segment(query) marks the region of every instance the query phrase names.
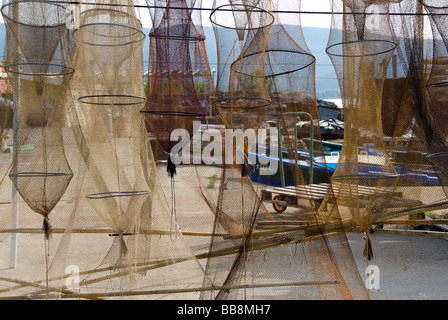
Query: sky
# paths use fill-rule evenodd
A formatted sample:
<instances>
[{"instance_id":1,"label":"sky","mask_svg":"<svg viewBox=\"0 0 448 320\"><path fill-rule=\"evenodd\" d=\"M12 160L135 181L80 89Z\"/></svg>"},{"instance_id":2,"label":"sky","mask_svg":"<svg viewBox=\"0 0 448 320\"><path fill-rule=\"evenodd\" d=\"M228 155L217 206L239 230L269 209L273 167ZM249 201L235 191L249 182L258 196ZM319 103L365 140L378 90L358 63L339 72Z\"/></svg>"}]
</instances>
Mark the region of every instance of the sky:
<instances>
[{"instance_id":1,"label":"sky","mask_svg":"<svg viewBox=\"0 0 448 320\"><path fill-rule=\"evenodd\" d=\"M302 14L301 16L302 26L317 27L330 28L330 23L331 15L313 14ZM317 12L322 11L327 12L331 11L330 6L330 0L302 0L300 10L302 11ZM148 9L144 8L139 9L141 19L144 27L151 27L150 20L151 22ZM210 18L209 20L210 11L205 10L203 13L203 26L211 26ZM213 8L213 0L202 0L202 8ZM276 0L286 5L290 2L296 3L300 0ZM137 5L146 5L146 0L136 0ZM0 23L3 22L3 18L0 14ZM283 14L282 18L286 16Z\"/></svg>"},{"instance_id":2,"label":"sky","mask_svg":"<svg viewBox=\"0 0 448 320\"><path fill-rule=\"evenodd\" d=\"M301 14L302 26L313 27L329 28L330 26L331 15L327 14ZM302 0L300 11L317 12L331 12L330 4L330 0ZM141 19L144 27L150 27L150 21L149 10L142 8L140 12ZM203 18L203 26L212 26L209 17L211 11L204 10L202 14ZM213 0L202 0L202 8L213 8ZM291 3L298 4L298 0L277 0L285 7L291 7L291 5L288 6L288 2ZM142 5L146 4L145 0L139 0L138 3ZM281 16L282 19L286 17L283 13ZM294 19L297 18L294 16L290 16Z\"/></svg>"}]
</instances>

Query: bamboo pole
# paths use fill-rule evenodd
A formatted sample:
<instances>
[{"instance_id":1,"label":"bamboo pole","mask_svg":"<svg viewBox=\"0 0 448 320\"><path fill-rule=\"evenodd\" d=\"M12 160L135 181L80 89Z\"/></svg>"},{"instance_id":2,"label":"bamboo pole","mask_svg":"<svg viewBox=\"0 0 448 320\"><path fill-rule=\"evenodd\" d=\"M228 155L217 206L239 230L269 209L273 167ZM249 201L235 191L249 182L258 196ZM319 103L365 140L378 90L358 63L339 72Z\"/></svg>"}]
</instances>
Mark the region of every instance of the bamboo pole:
<instances>
[{"instance_id":1,"label":"bamboo pole","mask_svg":"<svg viewBox=\"0 0 448 320\"><path fill-rule=\"evenodd\" d=\"M386 234L397 235L418 236L422 237L441 238L447 238L448 236L448 232L429 231L423 230L409 230L389 229L379 229L375 230L376 235L377 234Z\"/></svg>"},{"instance_id":2,"label":"bamboo pole","mask_svg":"<svg viewBox=\"0 0 448 320\"><path fill-rule=\"evenodd\" d=\"M335 280L336 281L311 281L303 282L281 283L257 284L228 285L220 286L201 287L191 288L185 288L150 290L140 291L118 292L83 293L68 293L49 295L33 295L2 297L0 297L0 300L47 299L47 298L54 299L74 299L78 298L91 299L110 297L136 296L149 295L172 294L179 293L187 293L208 291L223 290L251 289L255 288L278 287L307 286L314 285L336 285L340 282Z\"/></svg>"},{"instance_id":3,"label":"bamboo pole","mask_svg":"<svg viewBox=\"0 0 448 320\"><path fill-rule=\"evenodd\" d=\"M444 224L448 224L448 219L418 219L414 220L390 220L383 222L378 223L376 224L396 225L431 225Z\"/></svg>"},{"instance_id":4,"label":"bamboo pole","mask_svg":"<svg viewBox=\"0 0 448 320\"><path fill-rule=\"evenodd\" d=\"M84 286L108 280L132 273L135 274L172 265L178 263L185 262L193 259L197 259L199 260L235 254L241 251L244 245L235 246L218 250L195 255L195 256L182 257L170 259L165 259L137 264L134 268L126 268L114 274L110 274L111 269L107 267L81 272L80 275L89 275L102 272L109 272L108 275L81 282L79 286ZM313 234L306 235L302 232L281 235L271 238L267 238L255 241L245 250L257 251L291 243L311 241L318 239L322 239L324 235L316 230ZM338 236L344 234L343 232L332 232L325 235L325 237L334 236ZM67 277L67 275L50 279L50 281L58 280Z\"/></svg>"},{"instance_id":5,"label":"bamboo pole","mask_svg":"<svg viewBox=\"0 0 448 320\"><path fill-rule=\"evenodd\" d=\"M380 217L375 221L378 222L386 222L386 221L391 219L400 217L405 215L421 213L428 211L435 211L439 210L448 209L448 201L443 201L441 202L424 205L393 211L392 211L388 213L382 217Z\"/></svg>"},{"instance_id":6,"label":"bamboo pole","mask_svg":"<svg viewBox=\"0 0 448 320\"><path fill-rule=\"evenodd\" d=\"M326 237L337 236L352 232L360 232L354 221L349 220L327 225L312 225L284 228L280 232L279 229L251 233L250 236L260 236L264 238L254 240L246 250L256 251L271 248L277 246L293 243L312 241ZM192 259L205 259L222 256L235 254L239 252L243 249L243 244L231 247L200 254L194 256L182 257L171 259L165 259L138 264L132 272L142 272L191 260ZM376 223L386 222L390 219L413 213L440 209L448 207L448 201L440 203L420 206L416 208L408 208L401 210L391 212L383 216L378 218ZM82 282L82 286L118 277L123 274L117 273L102 277L97 278L89 281ZM84 275L98 273L106 271L110 272L110 268L103 268L83 272ZM421 235L425 233L435 235L434 233L425 231L418 233L414 232L407 233L414 235ZM247 236L247 234L237 234L230 237L235 238ZM385 233L388 231L377 229L375 233ZM108 233L112 230L102 230L103 233ZM63 278L63 276L50 280L52 281ZM85 232L86 229L79 229L79 231ZM222 235L227 238L230 235ZM166 231L162 234L168 234ZM404 231L399 234L405 234ZM443 233L445 237L447 233ZM41 231L41 229L35 229Z\"/></svg>"},{"instance_id":7,"label":"bamboo pole","mask_svg":"<svg viewBox=\"0 0 448 320\"><path fill-rule=\"evenodd\" d=\"M76 234L109 234L113 235L116 234L116 230L108 229L72 229L69 233ZM9 229L0 229L0 233L14 233L35 234L39 234L43 233L42 228L13 228ZM225 233L220 234L220 233L217 234L201 232L187 232L183 231L180 233L184 236L192 236L209 237L213 236L224 237L230 235ZM169 235L170 233L169 231L161 230L141 230L140 232L134 235ZM62 228L56 228L51 232L54 234L62 234L66 232L66 230Z\"/></svg>"}]
</instances>

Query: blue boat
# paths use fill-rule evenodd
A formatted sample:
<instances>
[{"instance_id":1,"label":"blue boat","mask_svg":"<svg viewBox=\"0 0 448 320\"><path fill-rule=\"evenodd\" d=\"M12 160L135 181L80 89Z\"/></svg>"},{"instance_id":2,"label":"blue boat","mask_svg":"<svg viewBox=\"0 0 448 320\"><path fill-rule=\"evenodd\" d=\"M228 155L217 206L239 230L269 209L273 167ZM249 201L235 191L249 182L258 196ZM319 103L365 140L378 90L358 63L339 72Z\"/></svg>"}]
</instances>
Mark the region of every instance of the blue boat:
<instances>
[{"instance_id":1,"label":"blue boat","mask_svg":"<svg viewBox=\"0 0 448 320\"><path fill-rule=\"evenodd\" d=\"M310 155L308 150L297 150L297 160L293 158L287 149L282 148L282 158L283 170L280 170L280 159L278 155L278 148L272 148L258 145L259 151L261 150L264 152L255 152L253 148L249 153L249 157L256 158L256 164L247 164L247 173L251 180L251 181L274 186L290 186L300 184L309 183L310 173ZM312 173L313 171L313 179L312 183L328 183L330 180L330 176L334 173L334 168L328 167L313 160ZM267 172L270 166L274 167L271 174L260 174L260 169L264 168ZM282 173L283 171L284 185L282 185ZM296 168L299 168L300 173L296 174ZM297 182L296 179L304 179L304 181Z\"/></svg>"},{"instance_id":2,"label":"blue boat","mask_svg":"<svg viewBox=\"0 0 448 320\"><path fill-rule=\"evenodd\" d=\"M278 155L278 149L261 146L262 152L255 152L253 148L249 153L252 158L257 159L255 164L247 164L247 171L248 175L252 181L273 186L290 186L300 184L309 184L310 170L310 155L308 150L297 150L297 160L292 157L286 149L282 149L282 156L283 170L280 170L280 159ZM401 184L413 185L429 185L435 186L440 184L436 171L429 169L417 169L410 167L405 167L399 163L394 163L394 167L396 175L388 177L399 178ZM333 151L330 155L313 157L312 170L313 175L311 183L328 183L335 170L338 163L340 151ZM366 161L358 163L357 174L359 178L364 175L372 180L376 177L384 176L380 156L375 156L369 155L370 158L378 161ZM272 173L266 174L260 174L260 169L268 166L273 167ZM296 168L299 168L300 174L296 175ZM296 181L294 180L302 179L302 181Z\"/></svg>"}]
</instances>

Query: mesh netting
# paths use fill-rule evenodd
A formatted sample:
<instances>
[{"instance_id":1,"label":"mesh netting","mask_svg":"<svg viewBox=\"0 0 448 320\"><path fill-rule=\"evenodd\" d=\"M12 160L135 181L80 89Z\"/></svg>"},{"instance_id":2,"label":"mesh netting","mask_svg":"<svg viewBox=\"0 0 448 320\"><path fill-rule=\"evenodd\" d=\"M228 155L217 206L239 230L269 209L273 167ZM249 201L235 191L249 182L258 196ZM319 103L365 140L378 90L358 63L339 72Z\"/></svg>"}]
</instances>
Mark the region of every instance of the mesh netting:
<instances>
[{"instance_id":1,"label":"mesh netting","mask_svg":"<svg viewBox=\"0 0 448 320\"><path fill-rule=\"evenodd\" d=\"M395 219L413 226L425 211L447 207L444 183L446 176L446 136L444 102L446 46L444 40L445 9L436 1L391 0L365 1L332 0L332 26L326 50L335 68L342 96L345 130L341 152L328 157L320 129L315 84L316 59L306 44L300 17L301 2L296 0L215 0L209 16L216 36L217 59L216 86L209 65L202 22L202 2L186 0L146 0L152 28L148 35L149 65L142 63L145 34L133 0L106 0L91 2L4 0L1 11L7 24L6 69L11 83L11 94L0 101L0 132L5 143L13 143L12 153L0 153L0 298L37 299L365 299L369 297L346 234L350 232L366 233L365 256L367 265L374 258L370 232ZM19 263L11 268L5 268L7 249ZM15 128L8 108L15 108ZM425 39L430 26L434 41ZM269 123L275 123L273 130L265 132ZM178 128L185 136L173 135ZM12 251L19 240L19 251Z\"/></svg>"},{"instance_id":2,"label":"mesh netting","mask_svg":"<svg viewBox=\"0 0 448 320\"><path fill-rule=\"evenodd\" d=\"M208 260L205 271L207 276L206 286L213 284L222 286L227 289L201 293L201 298L230 299L240 298L249 299L269 298L276 299L291 297L302 299L339 299L366 298L366 292L356 272L356 267L337 211L333 211L330 219L325 212L323 220L317 213L313 201L300 201L299 191L289 190L291 201L300 202L301 215L292 215L293 224L299 222L302 226L293 227L280 217L275 217L267 208L259 195L269 189L260 183L263 174L257 176L257 164L250 161L249 154L254 152L260 142L249 136L246 141L234 140L230 148L241 151L245 159L244 167L251 177L242 174L236 157L221 170L219 195L202 194L208 199L217 199L212 242L210 248L211 256ZM269 119L268 114L275 114L274 118L282 129L281 140L286 151L284 157L290 172L295 174L290 183L293 187L305 184L305 178L309 171L300 167L294 154L297 150L296 143L303 138L310 138L309 127L294 138L294 118L308 120L318 119L314 83L314 59L305 44L299 21L295 19L291 28L286 30L279 15L273 14L272 10L299 9L299 3L272 2L221 2L215 1L211 17L217 39L218 54L217 107L227 128L235 130L262 129L262 122ZM335 245L322 231L324 218L328 221ZM288 261L279 257L301 251ZM320 132L316 129L314 138L318 147ZM271 141L270 148L281 148ZM328 172L321 175L329 181ZM226 252L227 256L215 256ZM322 151L322 144L316 151ZM270 261L277 261L274 266Z\"/></svg>"},{"instance_id":3,"label":"mesh netting","mask_svg":"<svg viewBox=\"0 0 448 320\"><path fill-rule=\"evenodd\" d=\"M447 82L445 66L447 55L446 30L446 18L445 14L447 10L446 6L442 3L431 1L421 1L424 7L430 15L430 23L432 32L433 40L432 65L431 72L427 80L427 89L429 93L431 101L430 106L434 123L432 134L429 138L430 142L428 159L439 169L439 178L442 182L443 186L446 186L447 168L446 158L447 154L445 122L446 117L445 112L446 101L444 94Z\"/></svg>"},{"instance_id":4,"label":"mesh netting","mask_svg":"<svg viewBox=\"0 0 448 320\"><path fill-rule=\"evenodd\" d=\"M73 175L65 154L62 139L62 123L65 104L64 95L73 69L68 66L69 52L68 33L65 27L65 6L43 2L31 2L5 1L1 10L8 27L8 50L6 70L15 74L14 92L17 108L17 142L14 161L11 169L10 177L21 196L34 211L44 216L44 224L46 237L50 237L51 227L48 216L63 195Z\"/></svg>"},{"instance_id":5,"label":"mesh netting","mask_svg":"<svg viewBox=\"0 0 448 320\"><path fill-rule=\"evenodd\" d=\"M173 0L171 1L147 1L149 7L155 5L156 9L150 11L153 27L150 35L150 42L149 89L147 95L148 99L144 107L141 111L146 121L164 150L170 153L172 148L176 143L170 140L171 132L180 128L186 130L189 136L192 136L194 123L200 123L205 116L205 107L200 103L204 97L200 95L198 85L201 80L207 80L204 84L206 93L213 89L211 82L211 75L207 59L204 53L204 43L205 37L201 28L195 25L202 21L194 21L195 16L189 14L195 2L190 3L184 0ZM168 162L168 171L171 176L175 174L175 166L169 157ZM203 79L195 77L202 72Z\"/></svg>"},{"instance_id":6,"label":"mesh netting","mask_svg":"<svg viewBox=\"0 0 448 320\"><path fill-rule=\"evenodd\" d=\"M345 128L344 133L344 140L338 164L332 177L333 186L340 191L337 203L348 208L352 217L361 228L368 234L368 230L375 218L375 213L380 212L387 206L388 201L379 202L375 201L380 195L375 190L383 190L387 192L396 185L397 175L385 146L380 115L382 90L388 64L397 45L388 16L383 14L375 15L375 21L367 13L372 12L370 6L374 6L376 13L388 13L388 3L380 1L332 1L332 11L345 13L333 15L327 51L333 63L338 78L344 109ZM372 193L363 200L358 188L363 185L373 187ZM369 237L366 243L366 254L370 260L372 256ZM350 192L343 192L345 188Z\"/></svg>"}]
</instances>

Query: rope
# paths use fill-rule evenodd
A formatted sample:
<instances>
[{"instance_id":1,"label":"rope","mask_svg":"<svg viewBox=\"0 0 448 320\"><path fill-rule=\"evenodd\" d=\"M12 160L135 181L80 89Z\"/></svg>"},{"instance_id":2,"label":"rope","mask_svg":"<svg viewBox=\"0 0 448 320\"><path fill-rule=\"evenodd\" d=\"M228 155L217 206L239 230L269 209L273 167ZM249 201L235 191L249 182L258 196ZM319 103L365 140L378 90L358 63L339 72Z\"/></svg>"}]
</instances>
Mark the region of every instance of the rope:
<instances>
[{"instance_id":1,"label":"rope","mask_svg":"<svg viewBox=\"0 0 448 320\"><path fill-rule=\"evenodd\" d=\"M176 241L177 239L177 230L173 230L176 228L177 224L177 219L176 204L176 200L175 185L174 176L171 176L171 211L170 230L170 237L172 241ZM173 239L173 236L173 232L175 232L175 235Z\"/></svg>"},{"instance_id":2,"label":"rope","mask_svg":"<svg viewBox=\"0 0 448 320\"><path fill-rule=\"evenodd\" d=\"M403 13L405 12L396 13L392 12L384 13L386 12L381 13L351 12L342 12L320 11L313 11L291 10L276 10L269 10L273 13L288 14L307 14L330 15L332 14L337 15L351 15L358 14L363 15L370 14L381 15L414 16L424 16L447 15L444 13L425 13L411 12ZM131 7L138 8L159 9L182 10L187 10L183 7L173 7L150 5L145 5L135 4L131 5L123 4L107 4L107 6L114 7ZM95 6L93 5L105 6L106 4L92 2L76 1L50 1L48 2L56 3L78 5L84 5ZM192 8L186 8L189 10L210 11L217 10L214 8L190 7ZM224 9L222 8L218 11L236 11L232 9Z\"/></svg>"}]
</instances>

